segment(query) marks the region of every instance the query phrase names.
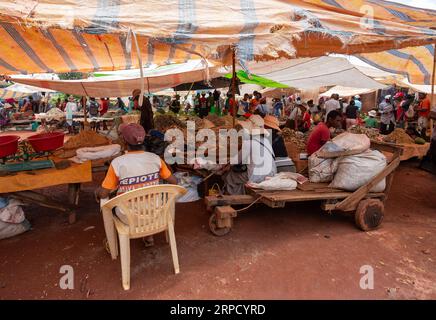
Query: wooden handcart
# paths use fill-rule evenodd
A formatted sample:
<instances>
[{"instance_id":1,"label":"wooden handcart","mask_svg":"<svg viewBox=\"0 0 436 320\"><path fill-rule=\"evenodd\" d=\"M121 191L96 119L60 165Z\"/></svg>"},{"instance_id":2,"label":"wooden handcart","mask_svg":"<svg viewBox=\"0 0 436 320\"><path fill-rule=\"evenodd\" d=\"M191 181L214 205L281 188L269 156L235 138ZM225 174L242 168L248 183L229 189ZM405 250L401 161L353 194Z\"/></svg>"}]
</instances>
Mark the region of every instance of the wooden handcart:
<instances>
[{"instance_id":1,"label":"wooden handcart","mask_svg":"<svg viewBox=\"0 0 436 320\"><path fill-rule=\"evenodd\" d=\"M388 164L385 169L376 176L368 183L357 190L353 192L330 188L328 187L328 183L311 183L309 182L299 186L297 190L289 191L271 191L247 189L247 195L227 195L209 196L205 197L205 202L208 210L211 214L209 221L209 226L210 230L214 235L223 236L227 234L231 231L233 224L233 220L237 217L238 213L246 209L237 210L231 206L246 205L250 205L257 202L263 203L271 208L284 208L286 204L292 202L315 201L321 201L321 208L325 211L330 212L336 210L354 214L356 224L362 231L369 231L375 229L381 224L384 214L384 204L392 184L394 171L400 163L401 149L385 144L380 144L376 142L372 142L371 147L377 150L389 153L388 160ZM384 192L378 193L369 192L370 190L386 177L386 187Z\"/></svg>"}]
</instances>

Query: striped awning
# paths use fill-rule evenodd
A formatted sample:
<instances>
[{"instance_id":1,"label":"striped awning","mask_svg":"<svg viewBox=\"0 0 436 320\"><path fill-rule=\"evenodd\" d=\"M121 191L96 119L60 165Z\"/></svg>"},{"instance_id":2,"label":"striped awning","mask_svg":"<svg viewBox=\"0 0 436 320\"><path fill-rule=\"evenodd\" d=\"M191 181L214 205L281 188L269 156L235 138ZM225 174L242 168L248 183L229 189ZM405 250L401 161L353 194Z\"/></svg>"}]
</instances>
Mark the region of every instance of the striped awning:
<instances>
[{"instance_id":1,"label":"striped awning","mask_svg":"<svg viewBox=\"0 0 436 320\"><path fill-rule=\"evenodd\" d=\"M413 8L386 1L374 0L250 0L228 1L168 0L88 0L84 1L58 0L0 0L0 74L112 70L139 68L137 52L133 35L137 35L138 45L143 64L164 64L184 62L190 59L205 58L216 63L230 65L232 45L236 48L238 61L244 66L246 62L254 60L269 60L281 57L289 58L322 56L328 53L354 54L387 50L436 43L436 31L429 29L436 23L436 11Z\"/></svg>"},{"instance_id":2,"label":"striped awning","mask_svg":"<svg viewBox=\"0 0 436 320\"><path fill-rule=\"evenodd\" d=\"M2 100L14 98L12 99L20 99L29 96L29 94L27 93L13 91L9 90L5 90L4 88L0 88L0 99Z\"/></svg>"},{"instance_id":3,"label":"striped awning","mask_svg":"<svg viewBox=\"0 0 436 320\"><path fill-rule=\"evenodd\" d=\"M432 85L432 74L435 49L434 45L427 45L425 46L413 47L402 49L394 49L379 53L371 53L358 55L358 58L375 67L391 73L399 74L407 77L408 81L411 83L419 85Z\"/></svg>"},{"instance_id":4,"label":"striped awning","mask_svg":"<svg viewBox=\"0 0 436 320\"><path fill-rule=\"evenodd\" d=\"M27 97L39 92L54 92L53 90L27 85L15 83L15 84L8 86L9 87L0 88L0 99L7 99L11 98L18 99L25 97Z\"/></svg>"}]
</instances>

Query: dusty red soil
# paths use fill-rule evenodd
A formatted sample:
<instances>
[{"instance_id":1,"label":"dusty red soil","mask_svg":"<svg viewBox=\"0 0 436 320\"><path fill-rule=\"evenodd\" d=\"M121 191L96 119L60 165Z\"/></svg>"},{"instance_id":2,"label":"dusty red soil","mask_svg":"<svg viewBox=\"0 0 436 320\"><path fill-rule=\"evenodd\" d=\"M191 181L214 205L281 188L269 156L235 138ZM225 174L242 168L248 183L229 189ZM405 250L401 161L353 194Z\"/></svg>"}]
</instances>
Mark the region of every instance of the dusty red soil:
<instances>
[{"instance_id":1,"label":"dusty red soil","mask_svg":"<svg viewBox=\"0 0 436 320\"><path fill-rule=\"evenodd\" d=\"M180 275L174 275L170 251L162 235L157 236L155 247L145 248L140 240L132 241L131 291L124 291L121 286L120 260L112 261L103 246L104 230L92 192L98 183L86 184L81 195L81 206L76 224L68 225L65 217L55 211L32 206L24 208L33 225L33 230L17 237L0 241L0 298L5 299L369 299L436 299L436 176L417 169L415 161L401 164L397 172L392 191L386 205L386 216L381 228L376 231L365 233L356 228L351 217L337 214L330 216L322 212L317 203L295 205L273 210L260 206L243 214L235 220L234 229L229 235L219 238L210 234L207 225L208 215L202 202L178 205L176 213L176 234L181 270ZM74 266L75 290L59 289L60 269L62 265ZM374 290L362 290L359 285L361 275L358 271L363 264L374 267ZM66 186L43 190L61 199L65 198ZM103 176L98 176L95 181L100 181Z\"/></svg>"}]
</instances>

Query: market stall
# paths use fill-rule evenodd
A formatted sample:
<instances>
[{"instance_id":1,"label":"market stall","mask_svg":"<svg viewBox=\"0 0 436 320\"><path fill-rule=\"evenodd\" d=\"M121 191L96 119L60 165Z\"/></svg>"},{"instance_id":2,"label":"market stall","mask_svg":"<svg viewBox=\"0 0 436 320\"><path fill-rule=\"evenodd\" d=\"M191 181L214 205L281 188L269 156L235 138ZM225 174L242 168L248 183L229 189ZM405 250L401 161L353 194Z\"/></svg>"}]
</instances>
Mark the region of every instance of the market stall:
<instances>
[{"instance_id":1,"label":"market stall","mask_svg":"<svg viewBox=\"0 0 436 320\"><path fill-rule=\"evenodd\" d=\"M63 132L53 132L33 135L19 142L20 137L13 135L4 135L0 137L0 155L2 162L0 165L0 194L5 195L22 200L26 202L35 203L45 207L54 208L69 214L69 222L72 223L76 220L75 209L79 200L80 183L92 181L91 167L91 163L76 164L57 158L52 153L64 145L64 136ZM34 191L34 190L63 184L68 184L68 200L67 204L61 202L48 197Z\"/></svg>"},{"instance_id":2,"label":"market stall","mask_svg":"<svg viewBox=\"0 0 436 320\"><path fill-rule=\"evenodd\" d=\"M0 72L11 74L16 73L114 70L139 68L140 74L136 79L118 79L115 84L102 80L97 82L106 87L106 96L130 91L140 87L139 105L142 105L143 93L168 87L167 77L171 78L171 84L193 82L197 77L207 81L212 77L213 69L209 68L209 60L215 67L232 65L232 95L234 100L236 91L236 63L240 65L249 77L250 62L322 56L329 53L356 54L431 44L436 41L436 31L429 29L435 12L419 9L410 10L394 3L367 1L260 1L233 5L223 2L201 8L185 4L175 7L159 1L126 1L114 4L93 0L89 3L65 1L39 1L37 6L29 7L26 0L15 1L5 0L0 2L0 8L5 14L0 17L8 50L0 51ZM95 81L64 82L60 81L36 81L32 79L16 80L21 82L68 92L76 92L83 96L98 96L102 92L94 87ZM163 77L150 77L144 74L143 65L165 65L187 61L197 58L204 66L193 71L196 75L183 80L184 74L171 71ZM337 198L345 198L341 205L327 207L333 209L354 210L358 202L368 195L371 182L365 188L349 194L341 193ZM374 8L373 25L363 26L361 7L367 4ZM390 175L398 163L397 156L373 182ZM338 69L352 77L357 75L356 70ZM236 112L228 125L235 128ZM219 23L211 23L219 16L227 17ZM95 15L95 11L108 12L105 16ZM71 156L70 151L63 149L64 157ZM321 79L329 79L328 74L321 74ZM74 19L69 18L73 11ZM163 20L161 12L166 13Z\"/></svg>"}]
</instances>

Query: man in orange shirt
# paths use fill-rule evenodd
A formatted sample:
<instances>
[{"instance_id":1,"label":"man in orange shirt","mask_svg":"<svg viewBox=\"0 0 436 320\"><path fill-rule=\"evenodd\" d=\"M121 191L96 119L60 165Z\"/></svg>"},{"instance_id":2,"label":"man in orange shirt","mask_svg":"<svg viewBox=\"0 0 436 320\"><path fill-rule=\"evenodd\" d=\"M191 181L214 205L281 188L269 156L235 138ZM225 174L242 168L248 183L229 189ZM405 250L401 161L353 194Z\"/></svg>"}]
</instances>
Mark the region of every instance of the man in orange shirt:
<instances>
[{"instance_id":1,"label":"man in orange shirt","mask_svg":"<svg viewBox=\"0 0 436 320\"><path fill-rule=\"evenodd\" d=\"M100 188L96 190L96 197L102 200L107 200L112 192L116 190L117 195L140 188L159 184L161 178L172 184L177 184L177 179L174 177L164 161L156 154L144 151L143 143L145 138L145 130L141 125L132 123L121 125L120 129L121 136L126 142L128 149L127 153L114 159L111 163L105 178ZM115 212L121 221L128 224L127 217L117 207ZM152 245L153 242L152 237L148 237L146 245Z\"/></svg>"},{"instance_id":2,"label":"man in orange shirt","mask_svg":"<svg viewBox=\"0 0 436 320\"><path fill-rule=\"evenodd\" d=\"M426 132L428 127L428 119L430 114L431 104L430 100L425 93L419 93L419 105L417 110L418 114L418 126L421 134L424 138L426 136Z\"/></svg>"}]
</instances>

